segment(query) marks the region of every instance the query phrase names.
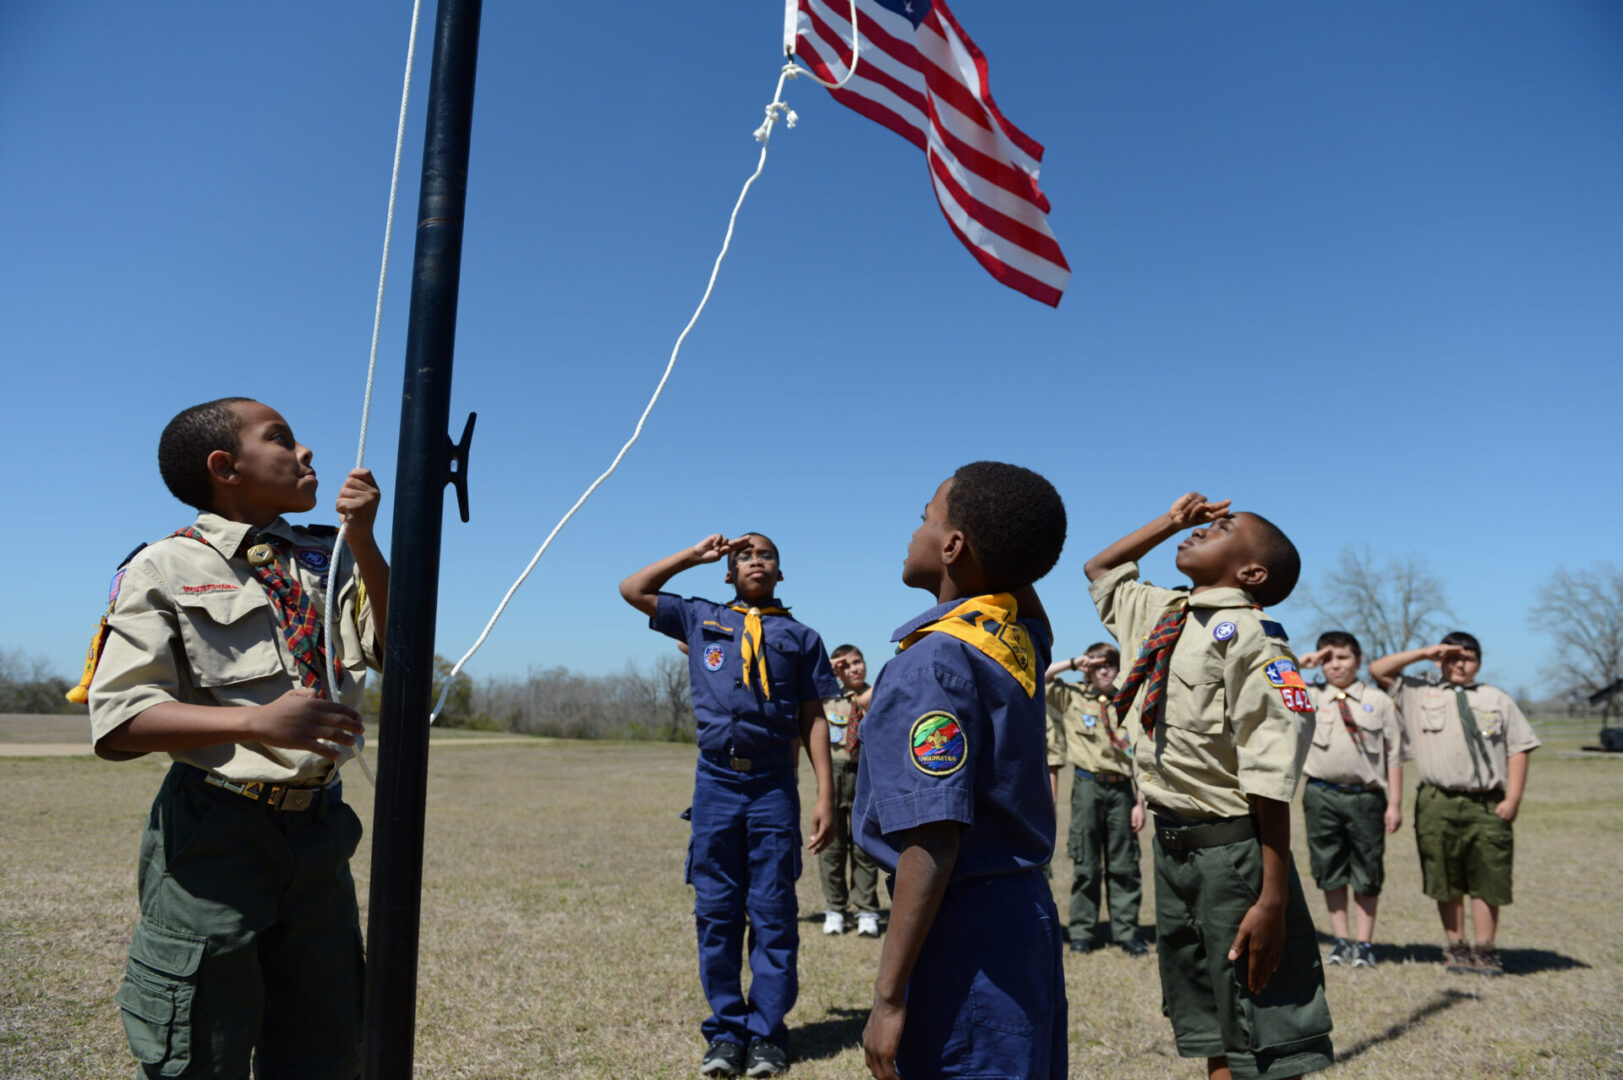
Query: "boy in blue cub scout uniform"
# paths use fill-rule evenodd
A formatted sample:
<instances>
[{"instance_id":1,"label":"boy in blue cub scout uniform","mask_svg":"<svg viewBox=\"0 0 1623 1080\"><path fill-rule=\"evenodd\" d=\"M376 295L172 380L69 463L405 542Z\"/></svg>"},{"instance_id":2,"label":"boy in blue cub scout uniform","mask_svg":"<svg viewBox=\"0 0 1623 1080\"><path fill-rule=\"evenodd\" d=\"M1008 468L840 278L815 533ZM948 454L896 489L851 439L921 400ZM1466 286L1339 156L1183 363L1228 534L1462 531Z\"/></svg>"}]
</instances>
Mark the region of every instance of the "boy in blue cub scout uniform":
<instances>
[{"instance_id":1,"label":"boy in blue cub scout uniform","mask_svg":"<svg viewBox=\"0 0 1623 1080\"><path fill-rule=\"evenodd\" d=\"M857 842L892 876L892 912L863 1041L867 1066L878 1080L948 1076L991 1076L1043 1080L1067 1075L1066 1003L1061 953L1061 924L1042 868L1051 858L1057 824L1046 764L1046 711L1042 683L1052 648L1050 627L1032 585L1056 565L1067 525L1061 499L1044 477L1017 466L980 461L963 467L937 489L907 550L902 583L931 593L938 603L897 630L898 653L879 675L863 728L864 746L853 813Z\"/></svg>"},{"instance_id":2,"label":"boy in blue cub scout uniform","mask_svg":"<svg viewBox=\"0 0 1623 1080\"><path fill-rule=\"evenodd\" d=\"M372 535L380 494L368 471L351 471L337 497L354 563L332 566L333 529L289 525L280 515L310 511L318 502L311 452L297 443L285 419L263 403L232 397L188 408L168 423L159 441L159 469L172 494L200 511L193 525L138 550L114 578L110 611L93 645L85 677L95 753L116 762L160 751L174 761L152 806L142 839L138 869L141 914L116 1000L141 1077L248 1077L312 1080L348 1080L360 1074L363 962L358 910L349 861L362 834L359 819L342 800L337 764L354 752L366 667L378 667L389 571ZM335 589L334 687L328 685L322 607L328 587Z\"/></svg>"},{"instance_id":3,"label":"boy in blue cub scout uniform","mask_svg":"<svg viewBox=\"0 0 1623 1080\"><path fill-rule=\"evenodd\" d=\"M787 1016L797 997L798 912L795 885L801 869L798 791L794 758L795 739L805 742L819 789L808 848L816 853L828 844L835 816L830 742L822 701L841 692L818 633L795 620L773 595L782 576L777 550L768 538L755 532L730 541L717 533L633 574L620 585L624 600L649 615L651 627L687 645L699 753L691 812L692 833L686 876L694 888L700 977L712 1014L701 1026L708 1045L699 1070L705 1075L775 1076L787 1069ZM725 605L659 591L676 573L727 558L726 583L736 586L736 599ZM741 956L748 916L752 984L747 1001L741 986Z\"/></svg>"}]
</instances>

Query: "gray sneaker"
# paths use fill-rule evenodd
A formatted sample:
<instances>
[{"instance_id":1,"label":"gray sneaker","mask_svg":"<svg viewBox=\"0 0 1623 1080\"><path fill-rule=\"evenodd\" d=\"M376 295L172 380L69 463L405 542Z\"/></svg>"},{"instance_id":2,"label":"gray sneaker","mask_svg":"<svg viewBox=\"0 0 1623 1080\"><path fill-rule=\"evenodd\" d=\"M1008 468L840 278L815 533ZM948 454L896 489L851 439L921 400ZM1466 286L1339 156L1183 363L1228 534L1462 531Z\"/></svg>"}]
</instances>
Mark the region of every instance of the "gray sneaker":
<instances>
[{"instance_id":1,"label":"gray sneaker","mask_svg":"<svg viewBox=\"0 0 1623 1080\"><path fill-rule=\"evenodd\" d=\"M1352 967L1373 969L1377 966L1371 942L1358 942L1351 949Z\"/></svg>"},{"instance_id":2,"label":"gray sneaker","mask_svg":"<svg viewBox=\"0 0 1623 1080\"><path fill-rule=\"evenodd\" d=\"M788 1067L786 1051L778 1045L756 1037L750 1043L745 1074L749 1077L769 1077L781 1075L787 1071Z\"/></svg>"},{"instance_id":3,"label":"gray sneaker","mask_svg":"<svg viewBox=\"0 0 1623 1080\"><path fill-rule=\"evenodd\" d=\"M1325 962L1330 965L1340 965L1353 963L1354 959L1353 945L1345 939L1335 938Z\"/></svg>"},{"instance_id":4,"label":"gray sneaker","mask_svg":"<svg viewBox=\"0 0 1623 1080\"><path fill-rule=\"evenodd\" d=\"M745 1049L739 1043L721 1038L717 1038L710 1043L702 1059L699 1072L704 1076L736 1076L743 1072L745 1067Z\"/></svg>"}]
</instances>

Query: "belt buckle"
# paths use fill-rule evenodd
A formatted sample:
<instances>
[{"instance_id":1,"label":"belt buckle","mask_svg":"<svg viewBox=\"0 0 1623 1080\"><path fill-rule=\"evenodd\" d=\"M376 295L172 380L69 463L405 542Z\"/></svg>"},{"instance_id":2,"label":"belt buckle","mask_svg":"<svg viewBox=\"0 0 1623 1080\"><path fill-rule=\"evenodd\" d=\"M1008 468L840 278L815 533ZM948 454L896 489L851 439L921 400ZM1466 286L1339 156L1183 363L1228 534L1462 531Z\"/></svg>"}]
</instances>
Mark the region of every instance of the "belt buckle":
<instances>
[{"instance_id":1,"label":"belt buckle","mask_svg":"<svg viewBox=\"0 0 1623 1080\"><path fill-rule=\"evenodd\" d=\"M288 788L284 787L273 793L270 803L275 809L286 811L302 811L308 809L314 801L317 789L303 788Z\"/></svg>"},{"instance_id":2,"label":"belt buckle","mask_svg":"<svg viewBox=\"0 0 1623 1080\"><path fill-rule=\"evenodd\" d=\"M733 756L729 760L729 767L735 771L744 772L751 772L753 767L750 759Z\"/></svg>"},{"instance_id":3,"label":"belt buckle","mask_svg":"<svg viewBox=\"0 0 1623 1080\"><path fill-rule=\"evenodd\" d=\"M1171 853L1181 853L1184 847L1182 838L1179 834L1180 830L1165 828L1157 828L1157 836L1164 849Z\"/></svg>"}]
</instances>

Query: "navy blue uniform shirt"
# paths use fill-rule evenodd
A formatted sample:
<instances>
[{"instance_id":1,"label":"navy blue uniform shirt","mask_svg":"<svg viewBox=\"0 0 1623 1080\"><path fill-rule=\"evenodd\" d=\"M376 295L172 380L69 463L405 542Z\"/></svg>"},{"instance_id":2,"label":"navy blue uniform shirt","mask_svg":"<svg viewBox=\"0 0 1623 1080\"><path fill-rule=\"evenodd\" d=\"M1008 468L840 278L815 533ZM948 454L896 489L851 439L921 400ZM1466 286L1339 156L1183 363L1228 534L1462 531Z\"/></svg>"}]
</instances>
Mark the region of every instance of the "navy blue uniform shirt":
<instances>
[{"instance_id":1,"label":"navy blue uniform shirt","mask_svg":"<svg viewBox=\"0 0 1623 1080\"><path fill-rule=\"evenodd\" d=\"M746 614L701 598L684 598L661 592L650 627L687 644L698 746L703 750L731 752L746 757L784 748L799 735L799 709L802 702L840 696L841 688L833 672L823 643L818 633L788 615L762 614L764 644L771 681L771 698L767 699L753 674L750 687L743 686L741 654ZM785 607L780 601L771 600L765 606Z\"/></svg>"},{"instance_id":2,"label":"navy blue uniform shirt","mask_svg":"<svg viewBox=\"0 0 1623 1080\"><path fill-rule=\"evenodd\" d=\"M1053 853L1057 828L1046 757L1046 710L1041 675L1051 661L1052 640L1038 620L1020 619L1037 653L1038 688L1030 698L1007 670L974 647L945 633L931 633L886 663L876 682L871 706L862 723L863 748L852 815L857 844L887 870L894 873L899 853L897 833L929 822L952 821L964 825L952 880L1019 872L1046 865ZM953 610L961 601L948 601L933 607L895 631L895 642Z\"/></svg>"}]
</instances>

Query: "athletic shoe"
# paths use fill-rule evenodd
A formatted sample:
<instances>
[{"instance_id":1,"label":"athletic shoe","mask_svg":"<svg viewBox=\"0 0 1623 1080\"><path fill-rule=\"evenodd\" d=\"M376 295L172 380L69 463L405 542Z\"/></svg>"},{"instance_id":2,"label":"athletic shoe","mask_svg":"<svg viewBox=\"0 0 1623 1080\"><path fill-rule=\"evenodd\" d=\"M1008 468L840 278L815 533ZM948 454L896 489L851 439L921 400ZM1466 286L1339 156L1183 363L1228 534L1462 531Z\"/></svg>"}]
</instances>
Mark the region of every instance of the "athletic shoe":
<instances>
[{"instance_id":1,"label":"athletic shoe","mask_svg":"<svg viewBox=\"0 0 1623 1080\"><path fill-rule=\"evenodd\" d=\"M857 936L880 937L879 918L877 913L869 912L859 912L857 916Z\"/></svg>"},{"instance_id":2,"label":"athletic shoe","mask_svg":"<svg viewBox=\"0 0 1623 1080\"><path fill-rule=\"evenodd\" d=\"M1368 968L1373 969L1377 966L1371 942L1358 942L1352 948L1352 967L1357 968Z\"/></svg>"},{"instance_id":3,"label":"athletic shoe","mask_svg":"<svg viewBox=\"0 0 1623 1080\"><path fill-rule=\"evenodd\" d=\"M1472 951L1475 971L1480 974L1492 977L1503 976L1504 970L1499 951L1494 945L1490 944L1485 945L1477 944Z\"/></svg>"},{"instance_id":4,"label":"athletic shoe","mask_svg":"<svg viewBox=\"0 0 1623 1080\"><path fill-rule=\"evenodd\" d=\"M710 1043L701 1061L700 1074L706 1076L737 1076L745 1070L745 1048L735 1041L718 1038Z\"/></svg>"},{"instance_id":5,"label":"athletic shoe","mask_svg":"<svg viewBox=\"0 0 1623 1080\"><path fill-rule=\"evenodd\" d=\"M1471 946L1463 941L1447 945L1444 951L1444 959L1447 972L1461 974L1472 973L1478 970Z\"/></svg>"},{"instance_id":6,"label":"athletic shoe","mask_svg":"<svg viewBox=\"0 0 1623 1080\"><path fill-rule=\"evenodd\" d=\"M824 935L838 935L843 933L845 929L845 922L843 913L836 911L830 910L825 913L823 928Z\"/></svg>"},{"instance_id":7,"label":"athletic shoe","mask_svg":"<svg viewBox=\"0 0 1623 1080\"><path fill-rule=\"evenodd\" d=\"M1135 936L1127 938L1115 944L1130 957L1141 957L1147 954L1148 946Z\"/></svg>"},{"instance_id":8,"label":"athletic shoe","mask_svg":"<svg viewBox=\"0 0 1623 1080\"><path fill-rule=\"evenodd\" d=\"M788 1068L787 1056L784 1049L768 1041L757 1038L752 1040L749 1046L745 1074L749 1077L764 1077L777 1076L786 1072Z\"/></svg>"},{"instance_id":9,"label":"athletic shoe","mask_svg":"<svg viewBox=\"0 0 1623 1080\"><path fill-rule=\"evenodd\" d=\"M1352 963L1354 959L1354 952L1352 944L1345 939L1335 938L1325 962L1330 965L1340 965Z\"/></svg>"},{"instance_id":10,"label":"athletic shoe","mask_svg":"<svg viewBox=\"0 0 1623 1080\"><path fill-rule=\"evenodd\" d=\"M1093 940L1087 936L1080 938L1072 938L1069 944L1069 950L1074 953L1090 953L1095 950L1096 946Z\"/></svg>"}]
</instances>

